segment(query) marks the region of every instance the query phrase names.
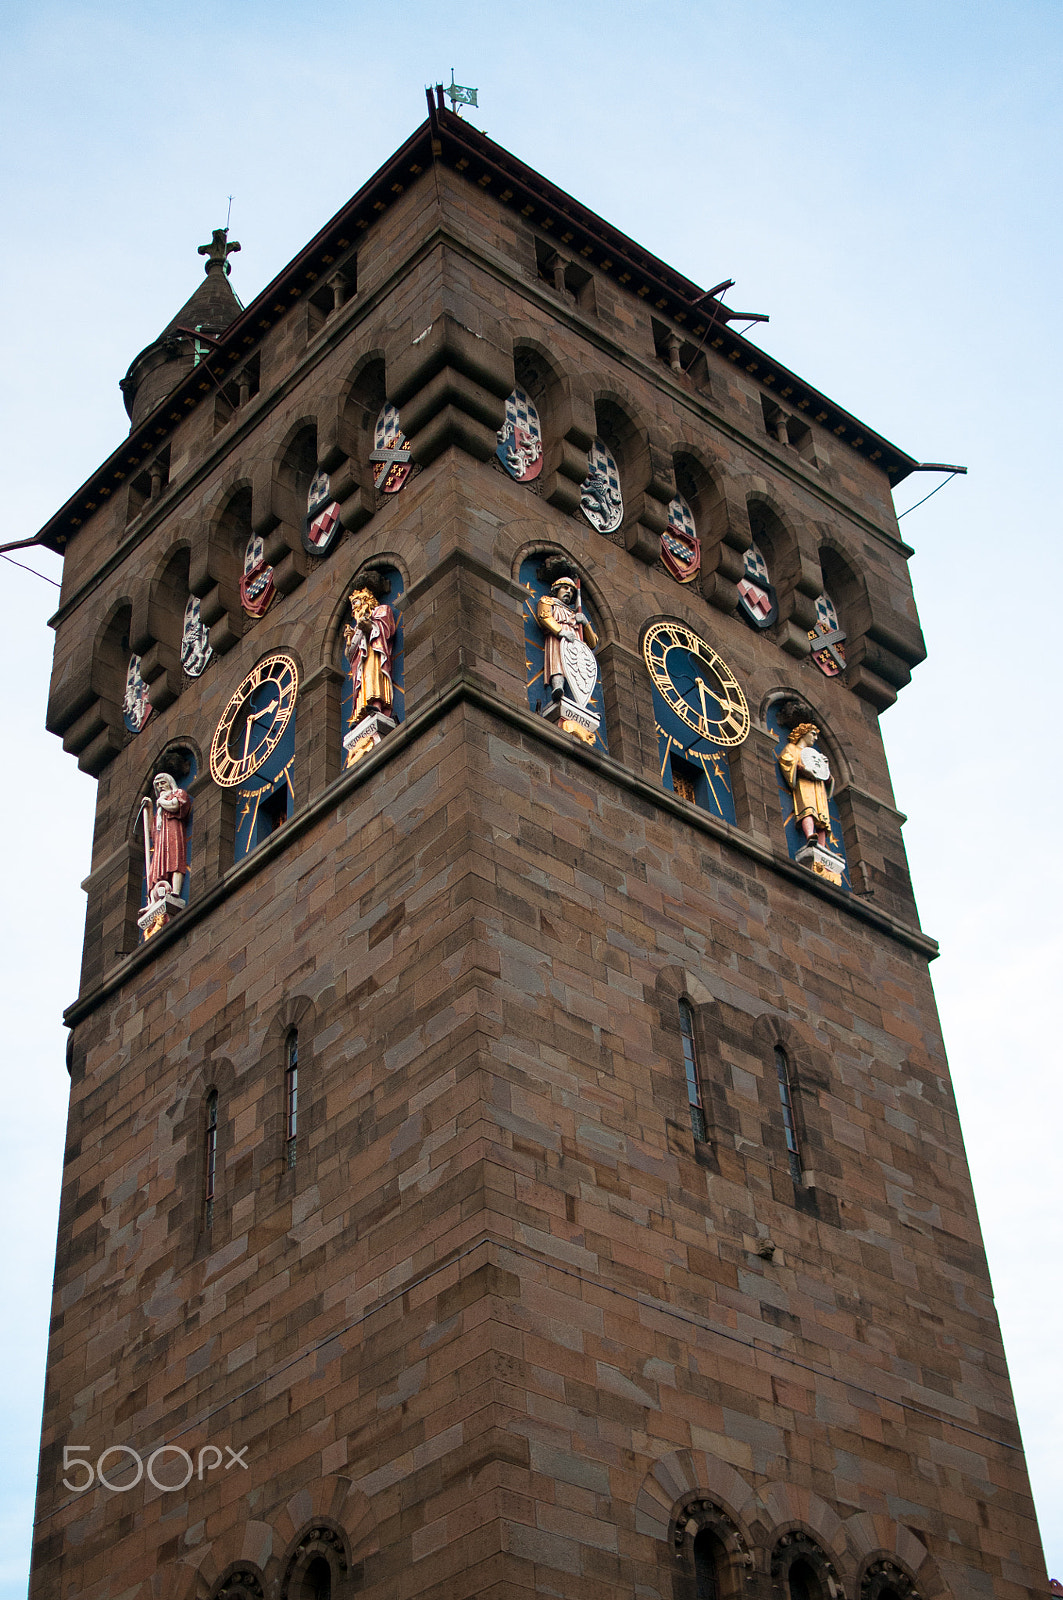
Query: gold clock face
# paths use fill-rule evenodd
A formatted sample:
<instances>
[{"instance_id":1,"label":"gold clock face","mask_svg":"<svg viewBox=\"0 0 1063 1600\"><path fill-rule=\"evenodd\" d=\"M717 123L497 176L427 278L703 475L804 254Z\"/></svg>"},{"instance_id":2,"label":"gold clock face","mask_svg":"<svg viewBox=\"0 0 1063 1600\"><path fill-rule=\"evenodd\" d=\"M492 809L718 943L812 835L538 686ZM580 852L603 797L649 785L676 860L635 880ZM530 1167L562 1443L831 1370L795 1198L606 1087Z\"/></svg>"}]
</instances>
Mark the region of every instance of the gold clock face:
<instances>
[{"instance_id":1,"label":"gold clock face","mask_svg":"<svg viewBox=\"0 0 1063 1600\"><path fill-rule=\"evenodd\" d=\"M648 629L643 642L643 655L652 680L669 707L685 724L710 742L724 746L737 746L747 737L750 726L750 714L744 694L732 671L718 654L694 632L680 623L659 621Z\"/></svg>"},{"instance_id":2,"label":"gold clock face","mask_svg":"<svg viewBox=\"0 0 1063 1600\"><path fill-rule=\"evenodd\" d=\"M247 676L229 701L215 730L210 752L210 772L215 782L221 787L236 787L259 770L276 749L294 710L299 681L298 666L287 652L277 651L266 656Z\"/></svg>"}]
</instances>

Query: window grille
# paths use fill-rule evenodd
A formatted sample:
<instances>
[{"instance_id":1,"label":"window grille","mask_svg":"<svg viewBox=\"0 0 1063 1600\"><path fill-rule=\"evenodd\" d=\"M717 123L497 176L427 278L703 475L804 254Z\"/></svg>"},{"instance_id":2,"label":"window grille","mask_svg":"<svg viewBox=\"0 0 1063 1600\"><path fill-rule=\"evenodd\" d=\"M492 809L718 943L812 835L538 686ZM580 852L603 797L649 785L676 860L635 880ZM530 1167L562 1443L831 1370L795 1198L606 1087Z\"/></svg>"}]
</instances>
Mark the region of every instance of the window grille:
<instances>
[{"instance_id":1,"label":"window grille","mask_svg":"<svg viewBox=\"0 0 1063 1600\"><path fill-rule=\"evenodd\" d=\"M285 1140L286 1163L289 1170L296 1165L298 1101L298 1030L292 1030L288 1035L286 1047L285 1096L286 1129Z\"/></svg>"},{"instance_id":2,"label":"window grille","mask_svg":"<svg viewBox=\"0 0 1063 1600\"><path fill-rule=\"evenodd\" d=\"M685 1071L693 1135L696 1140L703 1142L707 1139L706 1124L694 1032L694 1021L692 1009L687 1001L681 1000L679 1004L680 1027Z\"/></svg>"},{"instance_id":3,"label":"window grille","mask_svg":"<svg viewBox=\"0 0 1063 1600\"><path fill-rule=\"evenodd\" d=\"M206 1227L210 1228L213 1224L215 1205L218 1128L218 1092L212 1089L207 1100L207 1114L205 1148L205 1183L204 1190Z\"/></svg>"},{"instance_id":4,"label":"window grille","mask_svg":"<svg viewBox=\"0 0 1063 1600\"><path fill-rule=\"evenodd\" d=\"M788 1061L785 1051L776 1045L774 1053L790 1172L794 1182L800 1183L802 1175L801 1162L793 1104L793 1096Z\"/></svg>"}]
</instances>

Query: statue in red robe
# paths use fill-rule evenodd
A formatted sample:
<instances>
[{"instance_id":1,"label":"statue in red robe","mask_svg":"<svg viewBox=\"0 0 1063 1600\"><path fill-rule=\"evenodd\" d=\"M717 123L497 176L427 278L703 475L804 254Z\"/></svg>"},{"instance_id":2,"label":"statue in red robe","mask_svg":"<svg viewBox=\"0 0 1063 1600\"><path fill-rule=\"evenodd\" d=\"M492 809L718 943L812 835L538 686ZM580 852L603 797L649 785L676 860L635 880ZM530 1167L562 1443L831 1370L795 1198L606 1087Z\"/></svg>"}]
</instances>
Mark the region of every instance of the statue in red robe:
<instances>
[{"instance_id":1,"label":"statue in red robe","mask_svg":"<svg viewBox=\"0 0 1063 1600\"><path fill-rule=\"evenodd\" d=\"M191 813L191 802L187 792L178 787L174 778L164 771L154 778L155 805L152 820L150 800L143 802L147 813L146 826L149 831L148 841L151 852L148 870L148 899L158 898L167 893L180 897L185 876L188 872L186 823Z\"/></svg>"}]
</instances>

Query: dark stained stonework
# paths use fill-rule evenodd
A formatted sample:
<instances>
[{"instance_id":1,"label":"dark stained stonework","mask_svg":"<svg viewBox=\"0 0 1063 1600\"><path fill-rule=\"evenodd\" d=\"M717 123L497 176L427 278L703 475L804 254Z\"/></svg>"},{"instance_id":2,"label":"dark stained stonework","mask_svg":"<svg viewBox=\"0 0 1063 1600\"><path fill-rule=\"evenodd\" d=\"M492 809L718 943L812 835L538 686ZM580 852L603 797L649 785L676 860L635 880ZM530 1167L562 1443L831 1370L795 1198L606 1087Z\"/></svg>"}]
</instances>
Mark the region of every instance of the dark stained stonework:
<instances>
[{"instance_id":1,"label":"dark stained stonework","mask_svg":"<svg viewBox=\"0 0 1063 1600\"><path fill-rule=\"evenodd\" d=\"M155 412L167 475L142 502L107 487L120 452L45 530L67 543L48 722L99 784L81 991L71 1008L71 1092L31 1590L34 1600L218 1600L218 1596L518 1597L695 1599L695 1549L714 1551L724 1599L787 1597L791 1568L848 1600L1040 1597L1048 1586L933 995L877 718L924 653L886 468L810 403L814 461L767 431L763 398L787 388L747 369L725 327L696 373L674 372L659 328L687 341L680 279L642 252L624 283L612 264L630 244L540 179L535 217L514 205L519 163L434 105L432 118L386 168L388 200L372 215L375 179L304 253L314 277L282 304L274 284L229 327L248 381L228 409L184 378ZM663 789L641 633L658 618L682 620L718 649L745 687L754 730L732 759L737 824L721 823ZM210 781L206 756L221 709L257 660L281 647L299 662L294 814L234 866L234 800ZM574 562L597 618L609 756L587 749L528 711L520 568L532 552ZM397 568L404 580L405 721L355 767L343 772L341 631L353 582L368 566ZM766 710L783 695L818 724L835 772L853 893L820 882L788 859ZM196 754L190 906L147 946L137 946L139 798L168 748ZM66 1445L96 1460L108 1447L244 1450L246 1465L208 1467L178 1492L63 1488ZM506 394L531 373L545 441L539 494L492 465ZM606 429L621 469L627 518L615 541L596 535L576 511L588 444ZM310 428L347 531L322 561L302 551L299 461ZM678 472L696 504L704 567L695 585L673 583L653 548ZM743 551L768 512L780 622L758 634L736 612ZM849 667L830 681L809 660L806 637L826 568L840 575ZM376 495L368 453L383 400L397 404L419 470L395 496ZM245 617L236 588L250 531L263 536L280 591L263 619ZM200 596L216 657L199 679L180 672L180 623L188 591ZM155 713L137 738L122 727L123 638L139 651ZM678 1000L692 1006L708 1136L694 1140L683 1075ZM801 1181L790 1174L774 1058L780 1046L789 1064L801 1153ZM297 1161L288 1166L283 1074L291 1029L300 1041ZM204 1202L206 1105L218 1094L217 1189L209 1227ZM173 1453L155 1468L165 1483L184 1475ZM545 275L551 251L583 271Z\"/></svg>"}]
</instances>

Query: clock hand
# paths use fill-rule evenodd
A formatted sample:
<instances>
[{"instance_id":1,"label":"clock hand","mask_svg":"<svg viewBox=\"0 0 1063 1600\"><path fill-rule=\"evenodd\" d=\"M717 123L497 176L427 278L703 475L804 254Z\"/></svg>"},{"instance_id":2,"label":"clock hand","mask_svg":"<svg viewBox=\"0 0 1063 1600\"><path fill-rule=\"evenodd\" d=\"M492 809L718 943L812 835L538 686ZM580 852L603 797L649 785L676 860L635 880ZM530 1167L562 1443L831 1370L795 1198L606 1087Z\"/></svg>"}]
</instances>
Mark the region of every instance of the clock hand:
<instances>
[{"instance_id":1,"label":"clock hand","mask_svg":"<svg viewBox=\"0 0 1063 1600\"><path fill-rule=\"evenodd\" d=\"M706 685L700 676L695 679L702 701L703 713L704 711L704 697L706 692L724 710L728 709L728 702Z\"/></svg>"},{"instance_id":2,"label":"clock hand","mask_svg":"<svg viewBox=\"0 0 1063 1600\"><path fill-rule=\"evenodd\" d=\"M699 675L695 680L701 703L702 718L707 728L709 720L706 704L705 695L705 684Z\"/></svg>"},{"instance_id":3,"label":"clock hand","mask_svg":"<svg viewBox=\"0 0 1063 1600\"><path fill-rule=\"evenodd\" d=\"M245 725L245 730L243 759L246 760L248 755L248 744L253 725L263 718L274 713L280 701L272 701L261 710L249 716Z\"/></svg>"}]
</instances>

